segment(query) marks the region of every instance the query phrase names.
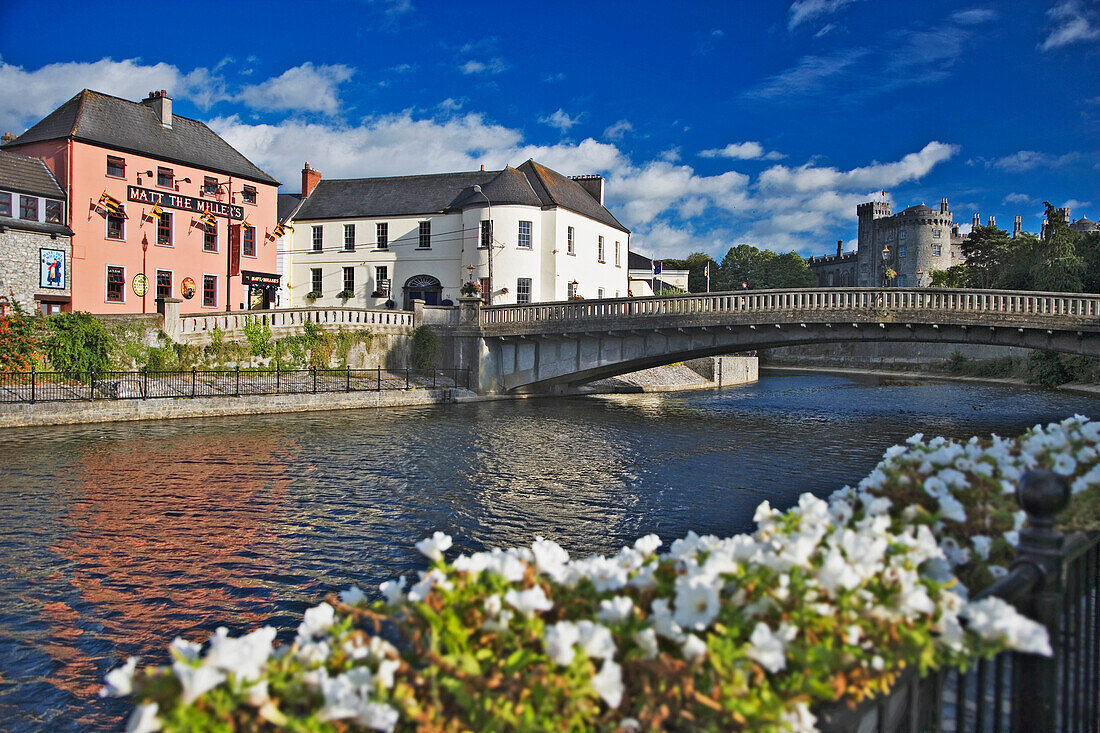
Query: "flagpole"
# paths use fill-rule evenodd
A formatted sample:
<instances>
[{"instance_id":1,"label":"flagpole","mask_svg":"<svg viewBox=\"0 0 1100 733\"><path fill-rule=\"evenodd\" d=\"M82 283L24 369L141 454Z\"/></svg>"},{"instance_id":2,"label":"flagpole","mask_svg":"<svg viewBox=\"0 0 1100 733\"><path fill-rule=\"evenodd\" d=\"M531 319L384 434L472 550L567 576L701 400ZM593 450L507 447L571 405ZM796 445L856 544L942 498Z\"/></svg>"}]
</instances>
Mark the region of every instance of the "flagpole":
<instances>
[{"instance_id":1,"label":"flagpole","mask_svg":"<svg viewBox=\"0 0 1100 733\"><path fill-rule=\"evenodd\" d=\"M226 312L231 312L231 306L232 250L231 235L232 219L231 214L227 219L227 226L225 236L225 242L227 254L226 302ZM228 177L227 194L229 209L230 213L233 199L232 188L232 176Z\"/></svg>"}]
</instances>

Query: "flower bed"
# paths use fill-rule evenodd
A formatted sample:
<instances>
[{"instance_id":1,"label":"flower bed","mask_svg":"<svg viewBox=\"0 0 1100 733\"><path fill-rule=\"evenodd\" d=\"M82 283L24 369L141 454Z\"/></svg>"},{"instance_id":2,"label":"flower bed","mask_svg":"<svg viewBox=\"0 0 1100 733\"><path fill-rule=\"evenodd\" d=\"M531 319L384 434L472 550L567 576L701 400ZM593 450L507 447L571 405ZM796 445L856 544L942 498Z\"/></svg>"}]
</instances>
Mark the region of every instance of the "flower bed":
<instances>
[{"instance_id":1,"label":"flower bed","mask_svg":"<svg viewBox=\"0 0 1100 733\"><path fill-rule=\"evenodd\" d=\"M415 545L431 562L413 583L403 578L381 584L382 600L371 601L354 586L307 611L293 643L273 649L275 630L269 626L235 639L219 628L205 646L177 639L171 645L172 666L138 668L136 658L108 674L104 695L133 695L139 703L130 721L130 731L181 730L562 730L812 730L815 706L883 694L907 671L962 666L1005 649L1050 655L1047 631L995 597L972 603L956 571L976 587L998 575L1019 525L1008 491L1025 468L1047 467L1070 477L1079 509L1100 494L1100 425L1075 417L1011 440L923 441L920 436L889 450L878 468L857 487L837 491L827 502L805 493L795 507L780 513L765 503L756 510L756 532L724 539L690 534L666 547L652 534L613 555L573 559L553 541L539 538L530 546L444 558L452 539L439 532Z\"/></svg>"}]
</instances>

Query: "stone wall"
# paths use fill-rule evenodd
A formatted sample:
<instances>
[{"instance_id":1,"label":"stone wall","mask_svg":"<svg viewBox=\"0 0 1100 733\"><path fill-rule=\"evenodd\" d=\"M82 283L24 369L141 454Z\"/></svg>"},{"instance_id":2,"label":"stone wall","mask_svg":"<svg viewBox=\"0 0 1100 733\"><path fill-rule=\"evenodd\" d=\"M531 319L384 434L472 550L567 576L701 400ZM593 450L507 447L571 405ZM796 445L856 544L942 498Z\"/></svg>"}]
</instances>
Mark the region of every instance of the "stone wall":
<instances>
[{"instance_id":1,"label":"stone wall","mask_svg":"<svg viewBox=\"0 0 1100 733\"><path fill-rule=\"evenodd\" d=\"M13 228L9 228L0 235L0 296L13 297L26 309L32 311L37 310L36 299L51 301L68 301L71 296L71 240L66 236L51 238L50 234L26 231ZM60 250L65 253L64 289L40 288L40 249Z\"/></svg>"},{"instance_id":2,"label":"stone wall","mask_svg":"<svg viewBox=\"0 0 1100 733\"><path fill-rule=\"evenodd\" d=\"M686 361L684 364L719 387L726 387L755 382L759 379L758 358L754 356L723 355L723 356L708 357Z\"/></svg>"},{"instance_id":3,"label":"stone wall","mask_svg":"<svg viewBox=\"0 0 1100 733\"><path fill-rule=\"evenodd\" d=\"M765 362L796 366L849 367L866 369L883 368L919 368L938 365L957 352L972 360L989 360L1010 357L1024 358L1030 353L1028 349L998 346L942 343L911 343L848 342L840 343L785 347L770 349L761 353Z\"/></svg>"}]
</instances>

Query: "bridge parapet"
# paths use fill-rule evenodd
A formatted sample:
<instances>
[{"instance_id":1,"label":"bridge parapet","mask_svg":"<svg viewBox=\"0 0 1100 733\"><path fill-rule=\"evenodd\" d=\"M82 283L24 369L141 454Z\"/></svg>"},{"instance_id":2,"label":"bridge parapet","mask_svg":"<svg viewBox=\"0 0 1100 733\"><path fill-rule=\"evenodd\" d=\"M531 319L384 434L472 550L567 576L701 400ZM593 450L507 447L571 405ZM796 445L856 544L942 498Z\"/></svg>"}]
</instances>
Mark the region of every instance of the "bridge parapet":
<instances>
[{"instance_id":1,"label":"bridge parapet","mask_svg":"<svg viewBox=\"0 0 1100 733\"><path fill-rule=\"evenodd\" d=\"M580 332L589 329L684 327L717 324L788 323L806 319L821 322L859 321L866 322L914 319L919 321L1012 326L1044 326L1055 322L1061 326L1100 327L1100 295L1019 291L895 288L824 288L816 289L741 291L687 295L581 301L488 307L481 310L482 332L491 336L530 335L543 333Z\"/></svg>"}]
</instances>

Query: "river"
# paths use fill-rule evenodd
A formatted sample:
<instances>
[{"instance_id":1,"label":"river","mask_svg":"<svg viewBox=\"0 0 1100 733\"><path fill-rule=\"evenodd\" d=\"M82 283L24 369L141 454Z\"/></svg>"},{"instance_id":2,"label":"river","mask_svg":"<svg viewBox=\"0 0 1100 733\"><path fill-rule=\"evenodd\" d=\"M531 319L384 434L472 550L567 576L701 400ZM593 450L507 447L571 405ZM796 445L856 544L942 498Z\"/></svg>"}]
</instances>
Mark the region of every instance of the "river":
<instances>
[{"instance_id":1,"label":"river","mask_svg":"<svg viewBox=\"0 0 1100 733\"><path fill-rule=\"evenodd\" d=\"M383 580L423 566L412 543L438 529L455 536L453 552L529 543L536 534L554 538L572 553L610 552L650 531L670 541L690 531L726 535L750 529L753 510L763 499L785 508L807 490L822 496L869 473L885 449L917 432L963 438L976 434L1014 435L1033 425L1079 413L1100 417L1100 398L998 386L929 381L890 382L871 377L785 374L726 391L505 401L411 409L372 410L25 429L0 436L0 726L9 731L83 731L115 726L130 704L96 697L104 673L133 653L162 664L174 635L202 641L219 624L237 633L271 622L287 637L305 606L352 582L370 590Z\"/></svg>"}]
</instances>

